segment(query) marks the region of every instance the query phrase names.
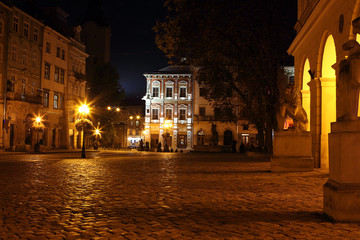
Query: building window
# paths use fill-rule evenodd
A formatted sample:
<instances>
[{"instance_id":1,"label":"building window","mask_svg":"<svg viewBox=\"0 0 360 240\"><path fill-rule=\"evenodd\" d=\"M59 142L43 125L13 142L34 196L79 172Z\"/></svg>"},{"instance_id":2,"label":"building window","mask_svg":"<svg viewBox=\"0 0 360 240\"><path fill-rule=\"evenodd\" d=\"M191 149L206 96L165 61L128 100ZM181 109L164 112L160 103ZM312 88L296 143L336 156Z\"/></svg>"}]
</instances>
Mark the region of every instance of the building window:
<instances>
[{"instance_id":1,"label":"building window","mask_svg":"<svg viewBox=\"0 0 360 240\"><path fill-rule=\"evenodd\" d=\"M159 118L159 109L152 109L152 119L154 120L158 120Z\"/></svg>"},{"instance_id":2,"label":"building window","mask_svg":"<svg viewBox=\"0 0 360 240\"><path fill-rule=\"evenodd\" d=\"M63 102L64 98L62 94L58 94L59 98L59 105L58 103L59 107L58 105L59 109L63 109Z\"/></svg>"},{"instance_id":3,"label":"building window","mask_svg":"<svg viewBox=\"0 0 360 240\"><path fill-rule=\"evenodd\" d=\"M49 107L49 92L45 91L43 93L43 106L47 108Z\"/></svg>"},{"instance_id":4,"label":"building window","mask_svg":"<svg viewBox=\"0 0 360 240\"><path fill-rule=\"evenodd\" d=\"M60 58L60 51L61 53L60 47L57 47L56 56L56 57Z\"/></svg>"},{"instance_id":5,"label":"building window","mask_svg":"<svg viewBox=\"0 0 360 240\"><path fill-rule=\"evenodd\" d=\"M44 70L44 78L46 79L50 79L50 64L49 63L45 63Z\"/></svg>"},{"instance_id":6,"label":"building window","mask_svg":"<svg viewBox=\"0 0 360 240\"><path fill-rule=\"evenodd\" d=\"M185 120L186 118L186 110L184 109L180 109L179 113L180 117L179 115L180 119L181 120Z\"/></svg>"},{"instance_id":7,"label":"building window","mask_svg":"<svg viewBox=\"0 0 360 240\"><path fill-rule=\"evenodd\" d=\"M13 20L13 30L14 32L18 32L18 28L19 18L18 17L14 17Z\"/></svg>"},{"instance_id":8,"label":"building window","mask_svg":"<svg viewBox=\"0 0 360 240\"><path fill-rule=\"evenodd\" d=\"M60 69L57 67L55 67L55 71L54 80L55 82L59 82L59 75Z\"/></svg>"},{"instance_id":9,"label":"building window","mask_svg":"<svg viewBox=\"0 0 360 240\"><path fill-rule=\"evenodd\" d=\"M4 33L4 21L0 19L0 35L3 35Z\"/></svg>"},{"instance_id":10,"label":"building window","mask_svg":"<svg viewBox=\"0 0 360 240\"><path fill-rule=\"evenodd\" d=\"M65 60L65 50L62 50L61 59L64 60Z\"/></svg>"},{"instance_id":11,"label":"building window","mask_svg":"<svg viewBox=\"0 0 360 240\"><path fill-rule=\"evenodd\" d=\"M59 95L56 93L54 93L53 103L53 107L54 109L58 109L59 107Z\"/></svg>"},{"instance_id":12,"label":"building window","mask_svg":"<svg viewBox=\"0 0 360 240\"><path fill-rule=\"evenodd\" d=\"M38 36L39 30L36 28L34 28L33 37L33 39L36 43L38 40Z\"/></svg>"},{"instance_id":13,"label":"building window","mask_svg":"<svg viewBox=\"0 0 360 240\"><path fill-rule=\"evenodd\" d=\"M26 93L26 78L22 78L21 80L22 84L21 91L21 96L24 97Z\"/></svg>"},{"instance_id":14,"label":"building window","mask_svg":"<svg viewBox=\"0 0 360 240\"><path fill-rule=\"evenodd\" d=\"M137 119L135 123L136 127L139 127L140 123L139 119L138 121Z\"/></svg>"},{"instance_id":15,"label":"building window","mask_svg":"<svg viewBox=\"0 0 360 240\"><path fill-rule=\"evenodd\" d=\"M12 59L13 61L17 61L17 47L18 46L14 45L12 47Z\"/></svg>"},{"instance_id":16,"label":"building window","mask_svg":"<svg viewBox=\"0 0 360 240\"><path fill-rule=\"evenodd\" d=\"M159 87L153 87L153 97L159 97Z\"/></svg>"},{"instance_id":17,"label":"building window","mask_svg":"<svg viewBox=\"0 0 360 240\"><path fill-rule=\"evenodd\" d=\"M64 84L65 72L65 70L64 69L60 69L60 83Z\"/></svg>"},{"instance_id":18,"label":"building window","mask_svg":"<svg viewBox=\"0 0 360 240\"><path fill-rule=\"evenodd\" d=\"M50 44L49 42L46 42L46 53L49 53L49 55L51 51L49 50L51 49Z\"/></svg>"},{"instance_id":19,"label":"building window","mask_svg":"<svg viewBox=\"0 0 360 240\"><path fill-rule=\"evenodd\" d=\"M206 95L206 89L205 88L201 88L200 87L199 92L200 97L205 97Z\"/></svg>"},{"instance_id":20,"label":"building window","mask_svg":"<svg viewBox=\"0 0 360 240\"><path fill-rule=\"evenodd\" d=\"M173 92L172 87L166 87L166 98L172 98Z\"/></svg>"},{"instance_id":21,"label":"building window","mask_svg":"<svg viewBox=\"0 0 360 240\"><path fill-rule=\"evenodd\" d=\"M172 119L172 109L166 109L165 112L165 118L168 119Z\"/></svg>"},{"instance_id":22,"label":"building window","mask_svg":"<svg viewBox=\"0 0 360 240\"><path fill-rule=\"evenodd\" d=\"M180 96L181 98L185 98L186 96L186 88L185 87L181 87L180 90Z\"/></svg>"},{"instance_id":23,"label":"building window","mask_svg":"<svg viewBox=\"0 0 360 240\"><path fill-rule=\"evenodd\" d=\"M33 54L32 59L32 67L36 68L37 61L37 57L36 54Z\"/></svg>"},{"instance_id":24,"label":"building window","mask_svg":"<svg viewBox=\"0 0 360 240\"><path fill-rule=\"evenodd\" d=\"M0 44L0 62L4 61L3 60L3 46L4 45Z\"/></svg>"},{"instance_id":25,"label":"building window","mask_svg":"<svg viewBox=\"0 0 360 240\"><path fill-rule=\"evenodd\" d=\"M201 116L205 116L206 114L206 108L204 107L199 107L199 115Z\"/></svg>"},{"instance_id":26,"label":"building window","mask_svg":"<svg viewBox=\"0 0 360 240\"><path fill-rule=\"evenodd\" d=\"M27 59L28 51L27 50L23 50L22 62L25 66L27 63Z\"/></svg>"},{"instance_id":27,"label":"building window","mask_svg":"<svg viewBox=\"0 0 360 240\"><path fill-rule=\"evenodd\" d=\"M24 24L23 33L25 37L28 37L29 35L29 24L25 22Z\"/></svg>"}]
</instances>

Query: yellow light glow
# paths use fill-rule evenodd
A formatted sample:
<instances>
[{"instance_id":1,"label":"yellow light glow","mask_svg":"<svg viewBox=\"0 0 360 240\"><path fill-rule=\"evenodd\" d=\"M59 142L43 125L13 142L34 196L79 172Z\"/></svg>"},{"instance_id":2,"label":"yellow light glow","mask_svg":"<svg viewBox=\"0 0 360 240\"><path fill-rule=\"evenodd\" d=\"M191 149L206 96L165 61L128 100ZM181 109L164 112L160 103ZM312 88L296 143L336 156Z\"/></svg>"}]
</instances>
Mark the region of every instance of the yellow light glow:
<instances>
[{"instance_id":1,"label":"yellow light glow","mask_svg":"<svg viewBox=\"0 0 360 240\"><path fill-rule=\"evenodd\" d=\"M133 120L133 116L128 117L131 119L129 120Z\"/></svg>"},{"instance_id":2,"label":"yellow light glow","mask_svg":"<svg viewBox=\"0 0 360 240\"><path fill-rule=\"evenodd\" d=\"M80 106L78 110L80 114L89 114L89 107L85 104L84 104Z\"/></svg>"},{"instance_id":3,"label":"yellow light glow","mask_svg":"<svg viewBox=\"0 0 360 240\"><path fill-rule=\"evenodd\" d=\"M136 119L140 119L140 116L138 115L137 114Z\"/></svg>"},{"instance_id":4,"label":"yellow light glow","mask_svg":"<svg viewBox=\"0 0 360 240\"><path fill-rule=\"evenodd\" d=\"M99 129L95 129L95 134L100 134L100 130Z\"/></svg>"},{"instance_id":5,"label":"yellow light glow","mask_svg":"<svg viewBox=\"0 0 360 240\"><path fill-rule=\"evenodd\" d=\"M41 117L36 117L36 119L35 119L37 123L40 123L41 121Z\"/></svg>"},{"instance_id":6,"label":"yellow light glow","mask_svg":"<svg viewBox=\"0 0 360 240\"><path fill-rule=\"evenodd\" d=\"M109 106L108 105L107 110L111 110L111 107Z\"/></svg>"},{"instance_id":7,"label":"yellow light glow","mask_svg":"<svg viewBox=\"0 0 360 240\"><path fill-rule=\"evenodd\" d=\"M119 112L120 110L120 108L116 108L116 111Z\"/></svg>"}]
</instances>

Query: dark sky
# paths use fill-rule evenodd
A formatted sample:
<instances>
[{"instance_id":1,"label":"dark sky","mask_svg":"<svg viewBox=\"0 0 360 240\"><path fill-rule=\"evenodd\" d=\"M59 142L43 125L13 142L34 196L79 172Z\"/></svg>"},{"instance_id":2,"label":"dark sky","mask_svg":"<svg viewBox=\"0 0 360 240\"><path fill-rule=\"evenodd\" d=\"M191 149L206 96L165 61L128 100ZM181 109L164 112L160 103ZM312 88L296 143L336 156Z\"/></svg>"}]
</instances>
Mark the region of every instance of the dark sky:
<instances>
[{"instance_id":1,"label":"dark sky","mask_svg":"<svg viewBox=\"0 0 360 240\"><path fill-rule=\"evenodd\" d=\"M163 6L164 0L103 0L104 9L105 15L111 24L112 30L111 61L113 65L117 68L120 76L120 82L123 86L127 95L136 95L140 97L144 95L146 83L143 73L148 72L155 71L167 65L167 60L162 52L157 49L152 28L158 19L163 19L166 15L166 10ZM79 21L84 18L87 8L87 4L89 0L17 0L20 1L35 1L39 4L51 5L53 6L58 5L71 15L70 22L74 22ZM281 7L284 15L280 16L288 23L289 33L289 46L294 36L292 28L296 21L296 0L285 0ZM284 46L285 51L288 46Z\"/></svg>"}]
</instances>

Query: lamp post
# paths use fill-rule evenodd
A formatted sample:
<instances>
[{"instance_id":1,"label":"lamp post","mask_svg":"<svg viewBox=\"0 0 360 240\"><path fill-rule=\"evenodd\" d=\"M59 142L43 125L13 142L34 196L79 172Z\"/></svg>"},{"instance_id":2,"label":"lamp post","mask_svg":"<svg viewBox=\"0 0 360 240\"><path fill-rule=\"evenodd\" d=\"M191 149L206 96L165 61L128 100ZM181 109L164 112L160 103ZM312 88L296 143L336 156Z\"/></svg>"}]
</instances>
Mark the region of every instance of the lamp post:
<instances>
[{"instance_id":1,"label":"lamp post","mask_svg":"<svg viewBox=\"0 0 360 240\"><path fill-rule=\"evenodd\" d=\"M86 115L89 114L89 108L86 104L82 104L79 108L78 111L79 113L83 124L82 125L82 136L83 140L82 143L82 147L81 158L86 158L85 149L85 137L84 130Z\"/></svg>"},{"instance_id":2,"label":"lamp post","mask_svg":"<svg viewBox=\"0 0 360 240\"><path fill-rule=\"evenodd\" d=\"M167 143L167 140L169 136L170 138L170 133L167 131L170 131L173 125L172 124L170 120L165 120L165 123L163 125L164 130L165 130L163 134L164 142L164 152L168 152L169 151L169 147Z\"/></svg>"},{"instance_id":3,"label":"lamp post","mask_svg":"<svg viewBox=\"0 0 360 240\"><path fill-rule=\"evenodd\" d=\"M42 118L40 116L36 116L34 121L33 126L35 130L36 136L36 144L34 146L34 152L40 152L40 147L38 139L38 132L40 132L43 128L44 126L42 122Z\"/></svg>"}]
</instances>

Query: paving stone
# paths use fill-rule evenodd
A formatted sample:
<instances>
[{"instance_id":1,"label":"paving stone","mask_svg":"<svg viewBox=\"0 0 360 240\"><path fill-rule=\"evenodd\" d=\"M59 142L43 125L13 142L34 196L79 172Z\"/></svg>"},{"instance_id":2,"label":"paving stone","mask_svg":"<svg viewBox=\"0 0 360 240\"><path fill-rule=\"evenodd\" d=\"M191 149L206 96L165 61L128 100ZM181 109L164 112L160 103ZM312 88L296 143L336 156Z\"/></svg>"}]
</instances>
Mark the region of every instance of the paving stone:
<instances>
[{"instance_id":1,"label":"paving stone","mask_svg":"<svg viewBox=\"0 0 360 240\"><path fill-rule=\"evenodd\" d=\"M24 154L9 155L6 159L0 157L0 239L175 239L360 239L360 223L334 223L322 215L323 186L328 178L328 171L316 169L312 172L296 173L270 173L270 162L266 159L256 159L234 154L197 154L193 153L171 154L136 152L94 152L87 155L87 159L79 159L76 153L34 155ZM36 155L37 161L30 160Z\"/></svg>"}]
</instances>

